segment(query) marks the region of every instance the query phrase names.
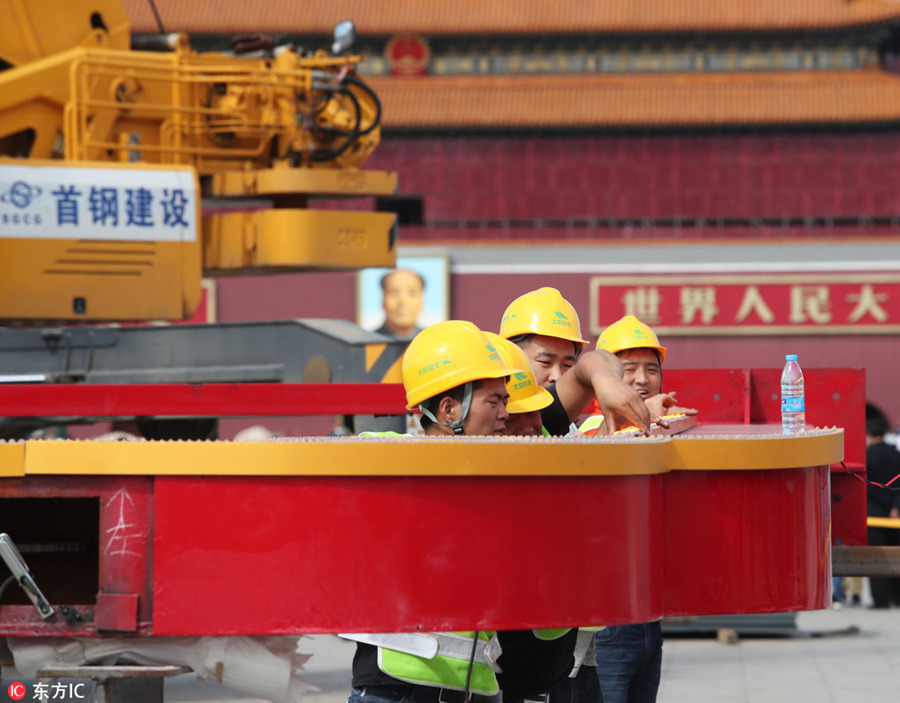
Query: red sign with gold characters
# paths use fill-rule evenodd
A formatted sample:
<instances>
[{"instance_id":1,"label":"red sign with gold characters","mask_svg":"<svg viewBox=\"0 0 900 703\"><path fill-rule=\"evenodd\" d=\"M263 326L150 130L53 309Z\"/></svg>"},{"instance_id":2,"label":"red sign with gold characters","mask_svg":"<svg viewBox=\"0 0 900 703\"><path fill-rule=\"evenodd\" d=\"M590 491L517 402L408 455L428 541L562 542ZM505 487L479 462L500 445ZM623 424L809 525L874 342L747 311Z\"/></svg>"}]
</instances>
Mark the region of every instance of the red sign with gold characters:
<instances>
[{"instance_id":1,"label":"red sign with gold characters","mask_svg":"<svg viewBox=\"0 0 900 703\"><path fill-rule=\"evenodd\" d=\"M673 275L593 276L590 282L591 332L597 336L611 323L626 315L635 315L661 335L740 335L881 334L900 332L900 273L822 273L699 274Z\"/></svg>"}]
</instances>

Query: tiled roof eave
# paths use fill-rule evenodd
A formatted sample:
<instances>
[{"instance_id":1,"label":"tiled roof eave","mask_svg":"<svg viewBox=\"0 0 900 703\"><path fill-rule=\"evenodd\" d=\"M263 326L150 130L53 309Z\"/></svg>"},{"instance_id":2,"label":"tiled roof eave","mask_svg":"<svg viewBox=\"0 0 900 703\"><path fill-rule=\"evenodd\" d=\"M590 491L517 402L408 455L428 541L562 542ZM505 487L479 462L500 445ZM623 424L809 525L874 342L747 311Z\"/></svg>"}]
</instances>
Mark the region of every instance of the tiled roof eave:
<instances>
[{"instance_id":1,"label":"tiled roof eave","mask_svg":"<svg viewBox=\"0 0 900 703\"><path fill-rule=\"evenodd\" d=\"M900 121L900 77L877 71L843 72L641 75L579 75L427 77L372 77L367 80L382 100L384 128L482 128L613 127L781 124L817 124Z\"/></svg>"},{"instance_id":2,"label":"tiled roof eave","mask_svg":"<svg viewBox=\"0 0 900 703\"><path fill-rule=\"evenodd\" d=\"M561 3L544 0L519 0L514 4L468 0L396 0L390 3L356 0L331 0L326 3L285 3L280 0L218 0L214 3L187 2L183 0L154 0L166 31L211 34L230 34L254 31L329 34L335 23L352 18L362 34L389 36L406 33L432 35L621 32L724 31L827 29L873 24L900 18L900 4L881 0L755 0L751 2L724 2L720 0L604 0L600 2ZM150 4L144 0L122 0L135 33L156 33L160 30Z\"/></svg>"}]
</instances>

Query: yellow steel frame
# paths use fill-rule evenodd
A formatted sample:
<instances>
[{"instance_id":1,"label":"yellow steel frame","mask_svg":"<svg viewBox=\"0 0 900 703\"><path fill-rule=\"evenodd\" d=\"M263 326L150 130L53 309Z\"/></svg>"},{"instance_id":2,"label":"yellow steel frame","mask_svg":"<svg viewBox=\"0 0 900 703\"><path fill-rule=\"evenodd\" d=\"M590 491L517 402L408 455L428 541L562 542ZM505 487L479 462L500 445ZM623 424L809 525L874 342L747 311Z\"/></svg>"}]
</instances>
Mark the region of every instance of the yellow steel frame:
<instances>
[{"instance_id":1,"label":"yellow steel frame","mask_svg":"<svg viewBox=\"0 0 900 703\"><path fill-rule=\"evenodd\" d=\"M801 435L740 435L740 426L734 426L735 434L693 439L688 436L637 438L397 438L314 438L253 442L167 442L145 441L123 442L40 440L0 444L0 476L51 475L236 475L309 476L610 476L653 475L678 470L765 470L830 465L843 459L843 430L834 428L810 431Z\"/></svg>"}]
</instances>

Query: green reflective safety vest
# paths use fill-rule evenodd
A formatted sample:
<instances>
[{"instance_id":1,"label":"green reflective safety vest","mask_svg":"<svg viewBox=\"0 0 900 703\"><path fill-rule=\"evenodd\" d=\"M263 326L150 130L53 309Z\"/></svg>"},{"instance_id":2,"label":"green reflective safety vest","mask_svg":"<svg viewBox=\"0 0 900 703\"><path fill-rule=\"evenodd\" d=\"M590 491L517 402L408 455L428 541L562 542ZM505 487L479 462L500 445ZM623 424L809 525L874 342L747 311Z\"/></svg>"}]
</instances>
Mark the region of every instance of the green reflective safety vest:
<instances>
[{"instance_id":1,"label":"green reflective safety vest","mask_svg":"<svg viewBox=\"0 0 900 703\"><path fill-rule=\"evenodd\" d=\"M494 632L457 632L428 634L438 639L438 653L431 659L382 647L378 648L378 665L382 672L394 678L415 684L465 691L468 677L470 691L485 695L494 695L500 690L487 649L494 636ZM475 654L471 662L471 676L468 672L474 643Z\"/></svg>"},{"instance_id":2,"label":"green reflective safety vest","mask_svg":"<svg viewBox=\"0 0 900 703\"><path fill-rule=\"evenodd\" d=\"M388 646L378 646L378 666L381 671L391 677L415 684L459 690L465 690L467 677L469 691L485 695L493 695L499 691L499 684L496 674L499 668L495 662L501 653L496 633L492 631L460 631L443 633L420 633L422 638L437 640L437 653L433 656L421 656L392 649ZM531 630L535 638L544 641L553 641L561 638L570 632L570 628ZM468 673L471 660L471 675Z\"/></svg>"},{"instance_id":3,"label":"green reflective safety vest","mask_svg":"<svg viewBox=\"0 0 900 703\"><path fill-rule=\"evenodd\" d=\"M579 429L582 433L596 432L604 421L604 416L601 414L596 414L588 417L581 425Z\"/></svg>"}]
</instances>

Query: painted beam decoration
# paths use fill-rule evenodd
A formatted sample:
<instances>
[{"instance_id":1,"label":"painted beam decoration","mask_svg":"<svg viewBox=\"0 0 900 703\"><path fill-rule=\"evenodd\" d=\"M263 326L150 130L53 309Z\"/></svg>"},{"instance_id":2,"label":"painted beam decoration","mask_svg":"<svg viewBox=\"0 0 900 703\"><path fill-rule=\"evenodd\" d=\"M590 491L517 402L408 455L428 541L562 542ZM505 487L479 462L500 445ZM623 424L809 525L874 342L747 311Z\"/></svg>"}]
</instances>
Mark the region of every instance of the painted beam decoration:
<instances>
[{"instance_id":1,"label":"painted beam decoration","mask_svg":"<svg viewBox=\"0 0 900 703\"><path fill-rule=\"evenodd\" d=\"M625 315L634 315L654 328L658 334L688 336L717 335L895 334L900 331L900 273L760 273L733 275L712 274L670 275L595 276L590 280L591 332L597 336L608 325Z\"/></svg>"}]
</instances>

